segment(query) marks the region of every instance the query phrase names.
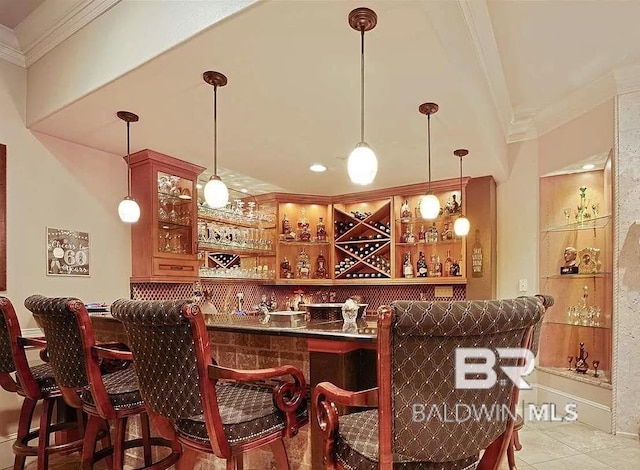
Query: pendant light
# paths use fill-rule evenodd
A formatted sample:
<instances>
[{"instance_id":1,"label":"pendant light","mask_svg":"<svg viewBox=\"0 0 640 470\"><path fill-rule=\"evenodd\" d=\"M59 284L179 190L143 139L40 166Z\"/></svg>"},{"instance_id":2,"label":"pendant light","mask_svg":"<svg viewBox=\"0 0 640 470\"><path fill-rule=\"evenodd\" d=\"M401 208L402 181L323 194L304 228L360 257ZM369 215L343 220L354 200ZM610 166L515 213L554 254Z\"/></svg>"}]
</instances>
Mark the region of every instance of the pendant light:
<instances>
[{"instance_id":1,"label":"pendant light","mask_svg":"<svg viewBox=\"0 0 640 470\"><path fill-rule=\"evenodd\" d=\"M430 121L431 115L436 113L440 107L435 103L424 103L419 106L419 113L427 115L428 127L428 185L427 194L422 199L420 203L420 211L423 219L433 220L437 218L440 212L440 202L437 196L432 193L431 186L431 142Z\"/></svg>"},{"instance_id":2,"label":"pendant light","mask_svg":"<svg viewBox=\"0 0 640 470\"><path fill-rule=\"evenodd\" d=\"M454 232L456 236L460 237L464 237L469 233L470 227L470 223L468 219L464 216L463 206L462 187L462 158L468 154L468 150L464 149L458 149L453 152L455 156L459 157L460 165L460 216L455 220L454 225Z\"/></svg>"},{"instance_id":3,"label":"pendant light","mask_svg":"<svg viewBox=\"0 0 640 470\"><path fill-rule=\"evenodd\" d=\"M361 124L360 142L356 146L349 156L347 164L348 174L353 183L361 185L367 185L373 182L377 172L378 166L376 155L364 139L364 32L371 30L377 25L377 16L375 12L368 8L361 7L353 10L349 13L348 20L351 27L361 33Z\"/></svg>"},{"instance_id":4,"label":"pendant light","mask_svg":"<svg viewBox=\"0 0 640 470\"><path fill-rule=\"evenodd\" d=\"M213 173L209 180L204 187L204 197L208 206L212 208L221 208L227 205L229 198L228 188L217 174L217 88L227 84L227 77L219 72L211 71L207 71L203 73L203 80L213 87L213 132Z\"/></svg>"},{"instance_id":5,"label":"pendant light","mask_svg":"<svg viewBox=\"0 0 640 470\"><path fill-rule=\"evenodd\" d=\"M136 223L140 217L140 208L138 204L131 196L131 182L130 159L130 123L139 121L139 116L131 112L125 111L117 111L117 117L126 122L127 132L127 195L120 203L118 207L118 213L121 220L126 223Z\"/></svg>"}]
</instances>

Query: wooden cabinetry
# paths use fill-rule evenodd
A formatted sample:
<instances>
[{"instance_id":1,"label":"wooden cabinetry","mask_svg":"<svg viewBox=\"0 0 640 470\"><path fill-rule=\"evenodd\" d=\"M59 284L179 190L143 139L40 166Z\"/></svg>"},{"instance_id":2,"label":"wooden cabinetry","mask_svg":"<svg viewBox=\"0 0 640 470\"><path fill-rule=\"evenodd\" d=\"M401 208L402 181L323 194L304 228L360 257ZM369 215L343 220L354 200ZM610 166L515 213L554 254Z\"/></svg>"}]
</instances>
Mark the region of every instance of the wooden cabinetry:
<instances>
[{"instance_id":1,"label":"wooden cabinetry","mask_svg":"<svg viewBox=\"0 0 640 470\"><path fill-rule=\"evenodd\" d=\"M205 168L150 150L144 150L131 155L131 175L132 195L141 207L140 220L131 227L132 265L132 282L191 282L198 278L198 268L196 238L197 217L196 184L197 177Z\"/></svg>"},{"instance_id":2,"label":"wooden cabinetry","mask_svg":"<svg viewBox=\"0 0 640 470\"><path fill-rule=\"evenodd\" d=\"M277 202L278 216L277 264L276 275L277 283L284 284L318 284L331 283L333 262L332 249L334 238L330 197L318 196L287 194L272 194ZM288 262L289 270L285 269Z\"/></svg>"},{"instance_id":3,"label":"wooden cabinetry","mask_svg":"<svg viewBox=\"0 0 640 470\"><path fill-rule=\"evenodd\" d=\"M395 223L394 238L396 250L395 263L395 272L397 277L408 278L404 268L407 258L411 261L410 279L424 280L428 278L445 283L453 281L462 282L466 281L465 245L465 238L456 237L453 228L454 221L460 214L460 191L449 191L438 193L441 205L440 215L433 221L423 219L418 208L423 195L405 194L394 196L394 219ZM425 265L422 269L418 268L417 263L422 258Z\"/></svg>"},{"instance_id":4,"label":"wooden cabinetry","mask_svg":"<svg viewBox=\"0 0 640 470\"><path fill-rule=\"evenodd\" d=\"M273 280L275 275L275 246L276 213L274 201L268 198L262 198L258 201L255 197L230 189L230 201L226 208L218 209L210 209L199 193L197 234L199 267L200 278L208 279L236 279L266 281Z\"/></svg>"},{"instance_id":5,"label":"wooden cabinetry","mask_svg":"<svg viewBox=\"0 0 640 470\"><path fill-rule=\"evenodd\" d=\"M608 171L601 170L582 173L545 177L540 180L541 213L540 218L540 290L555 297L555 305L546 314L542 332L539 365L548 371L562 371L563 375L597 384L611 382L612 334L612 237L610 176ZM584 343L587 356L588 370L583 374L575 371L575 363L579 355L580 343ZM595 377L594 361L598 361L598 376Z\"/></svg>"},{"instance_id":6,"label":"wooden cabinetry","mask_svg":"<svg viewBox=\"0 0 640 470\"><path fill-rule=\"evenodd\" d=\"M336 280L357 280L390 279L393 275L393 266L391 237L392 233L391 213L392 199L386 198L376 201L353 203L338 203L333 205L335 240L334 248L335 262L333 273Z\"/></svg>"}]
</instances>

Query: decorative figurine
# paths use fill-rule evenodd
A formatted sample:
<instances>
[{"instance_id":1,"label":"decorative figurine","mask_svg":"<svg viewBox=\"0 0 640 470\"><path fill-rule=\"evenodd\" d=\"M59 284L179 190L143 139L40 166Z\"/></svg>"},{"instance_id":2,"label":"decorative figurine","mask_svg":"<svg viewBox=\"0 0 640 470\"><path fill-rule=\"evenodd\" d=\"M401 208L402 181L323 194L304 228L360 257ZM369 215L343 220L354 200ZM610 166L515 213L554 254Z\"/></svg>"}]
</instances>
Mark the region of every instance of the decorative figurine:
<instances>
[{"instance_id":1,"label":"decorative figurine","mask_svg":"<svg viewBox=\"0 0 640 470\"><path fill-rule=\"evenodd\" d=\"M599 259L600 255L600 249L591 247L581 249L578 255L580 260L579 265L579 272L582 274L589 274L598 273L601 268L601 263Z\"/></svg>"},{"instance_id":2,"label":"decorative figurine","mask_svg":"<svg viewBox=\"0 0 640 470\"><path fill-rule=\"evenodd\" d=\"M571 366L574 358L573 356L567 356L568 362L569 362L569 366L568 370L572 370Z\"/></svg>"},{"instance_id":3,"label":"decorative figurine","mask_svg":"<svg viewBox=\"0 0 640 470\"><path fill-rule=\"evenodd\" d=\"M586 197L586 193L587 187L582 185L579 189L580 193L580 200L579 204L577 208L576 217L576 222L581 225L585 220L590 218L591 214L589 210L589 203Z\"/></svg>"},{"instance_id":4,"label":"decorative figurine","mask_svg":"<svg viewBox=\"0 0 640 470\"><path fill-rule=\"evenodd\" d=\"M575 364L575 368L576 372L584 374L588 371L589 367L587 362L588 354L585 350L584 343L580 343L580 348L579 355L577 359Z\"/></svg>"},{"instance_id":5,"label":"decorative figurine","mask_svg":"<svg viewBox=\"0 0 640 470\"><path fill-rule=\"evenodd\" d=\"M577 258L577 249L571 246L565 247L563 258L564 256L564 263L560 270L560 274L576 274L579 272L579 268Z\"/></svg>"}]
</instances>

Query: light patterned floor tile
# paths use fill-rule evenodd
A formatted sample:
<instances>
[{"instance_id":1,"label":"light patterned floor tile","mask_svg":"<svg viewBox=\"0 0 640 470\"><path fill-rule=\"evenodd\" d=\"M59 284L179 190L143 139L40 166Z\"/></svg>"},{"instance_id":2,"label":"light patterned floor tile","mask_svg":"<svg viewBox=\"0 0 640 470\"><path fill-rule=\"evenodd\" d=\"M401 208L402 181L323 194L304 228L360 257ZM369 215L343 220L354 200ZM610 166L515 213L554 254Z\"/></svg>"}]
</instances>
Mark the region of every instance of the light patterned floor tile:
<instances>
[{"instance_id":1,"label":"light patterned floor tile","mask_svg":"<svg viewBox=\"0 0 640 470\"><path fill-rule=\"evenodd\" d=\"M537 470L573 470L577 469L584 470L612 470L612 467L587 456L588 455L577 455L548 461L536 464L530 468ZM628 466L626 470L630 470L632 468ZM517 470L521 470L519 466Z\"/></svg>"}]
</instances>

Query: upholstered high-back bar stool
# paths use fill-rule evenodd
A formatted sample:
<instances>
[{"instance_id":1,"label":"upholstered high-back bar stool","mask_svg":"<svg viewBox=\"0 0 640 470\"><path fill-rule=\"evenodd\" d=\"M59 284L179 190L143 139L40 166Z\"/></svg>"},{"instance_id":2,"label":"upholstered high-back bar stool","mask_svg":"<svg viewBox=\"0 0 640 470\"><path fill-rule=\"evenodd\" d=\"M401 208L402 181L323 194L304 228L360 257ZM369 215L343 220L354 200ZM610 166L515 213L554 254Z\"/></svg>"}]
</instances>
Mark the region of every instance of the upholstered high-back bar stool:
<instances>
[{"instance_id":1,"label":"upholstered high-back bar stool","mask_svg":"<svg viewBox=\"0 0 640 470\"><path fill-rule=\"evenodd\" d=\"M126 449L142 447L145 468L157 470L168 468L178 460L180 453L179 446L162 438L150 436L149 422L139 390L134 367L128 367L103 375L100 366L101 358L117 360L131 360L131 352L113 349L110 344L97 344L88 313L83 302L75 298L50 298L35 294L25 300L25 306L32 312L45 333L51 365L58 385L65 400L70 406L84 410L88 416L82 455L82 466L86 469L92 468L96 461L105 458L112 469L121 470L124 465L124 454ZM127 419L134 416L140 416L142 438L127 438ZM152 462L152 446L169 447L169 453L157 462ZM95 452L96 442L102 431L107 431L101 451ZM113 422L114 441L112 446L109 438L110 430L109 422Z\"/></svg>"},{"instance_id":2,"label":"upholstered high-back bar stool","mask_svg":"<svg viewBox=\"0 0 640 470\"><path fill-rule=\"evenodd\" d=\"M325 439L324 458L326 469L378 469L497 470L510 442L516 411L518 389L500 367L495 366L496 380L486 388L458 383L458 353L478 354L478 347L496 354L498 348L525 348L530 344L534 326L539 322L544 311L543 298L528 297L506 300L438 302L396 301L390 307L381 307L378 322L378 388L360 392L348 392L326 382L316 385L313 396L317 419ZM371 407L375 409L338 416L336 404L354 407ZM497 361L497 365L522 366L522 359L512 358L505 362ZM484 377L484 373L471 371L470 378ZM460 420L454 414L463 406ZM463 369L464 378L469 378Z\"/></svg>"},{"instance_id":3,"label":"upholstered high-back bar stool","mask_svg":"<svg viewBox=\"0 0 640 470\"><path fill-rule=\"evenodd\" d=\"M205 323L199 307L187 301L142 301L118 300L111 305L111 314L125 325L140 384L140 390L153 421L161 434L168 438L176 439L183 445L183 454L178 468L193 469L197 452L212 453L227 460L227 469L242 469L243 453L270 444L279 470L288 469L289 463L282 438L294 436L300 427L308 422L305 394L305 380L300 370L292 366L246 371L230 369L217 365L212 358ZM250 381L282 379L274 389L256 385Z\"/></svg>"},{"instance_id":4,"label":"upholstered high-back bar stool","mask_svg":"<svg viewBox=\"0 0 640 470\"><path fill-rule=\"evenodd\" d=\"M47 363L30 366L26 356L25 347L34 347L43 350L47 345L44 338L23 338L14 307L8 298L0 296L0 386L9 392L15 392L24 397L18 426L17 437L13 445L14 459L14 470L23 470L27 456L38 456L37 470L44 470L48 468L49 456L54 453L80 451L82 448L83 424L82 413L78 414L75 421L65 421L67 409L57 386L51 366ZM38 401L42 401L39 429L30 431L35 409ZM71 440L51 441L59 431L76 436ZM57 405L58 422L52 424L53 412ZM30 445L29 442L38 438L38 446ZM15 379L11 374L15 372Z\"/></svg>"},{"instance_id":5,"label":"upholstered high-back bar stool","mask_svg":"<svg viewBox=\"0 0 640 470\"><path fill-rule=\"evenodd\" d=\"M510 443L507 449L507 458L509 470L517 470L514 451L523 449L519 439L519 432L524 426L524 420L522 416L518 414L514 427ZM542 317L534 327L531 340L531 344L528 348L537 356L539 349L539 343L542 327L543 319ZM553 297L546 295L539 295L543 303L546 310L553 305L554 301Z\"/></svg>"}]
</instances>

